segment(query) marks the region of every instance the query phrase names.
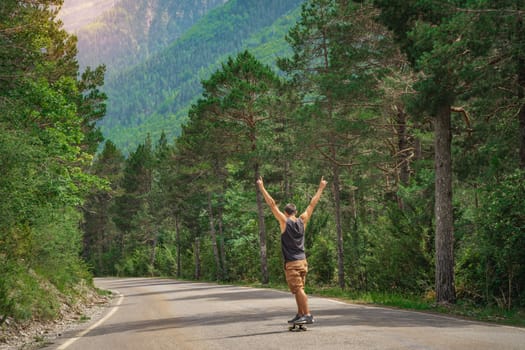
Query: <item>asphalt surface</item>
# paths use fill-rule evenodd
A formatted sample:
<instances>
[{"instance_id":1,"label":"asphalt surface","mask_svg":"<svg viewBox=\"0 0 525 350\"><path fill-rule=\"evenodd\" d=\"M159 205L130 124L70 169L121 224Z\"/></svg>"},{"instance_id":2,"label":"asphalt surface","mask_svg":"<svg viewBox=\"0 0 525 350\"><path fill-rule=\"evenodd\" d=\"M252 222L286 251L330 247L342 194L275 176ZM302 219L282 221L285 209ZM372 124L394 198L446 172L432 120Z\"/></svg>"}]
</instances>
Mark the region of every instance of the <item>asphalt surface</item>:
<instances>
[{"instance_id":1,"label":"asphalt surface","mask_svg":"<svg viewBox=\"0 0 525 350\"><path fill-rule=\"evenodd\" d=\"M116 295L104 314L72 332L66 333L45 349L74 350L133 349L265 349L444 349L525 349L525 329L474 322L437 315L384 308L349 304L325 298L310 297L310 307L317 323L308 326L307 332L289 332L286 321L295 315L295 303L292 294L271 290L186 282L164 279L135 278L117 279L95 279L97 287L113 291Z\"/></svg>"}]
</instances>

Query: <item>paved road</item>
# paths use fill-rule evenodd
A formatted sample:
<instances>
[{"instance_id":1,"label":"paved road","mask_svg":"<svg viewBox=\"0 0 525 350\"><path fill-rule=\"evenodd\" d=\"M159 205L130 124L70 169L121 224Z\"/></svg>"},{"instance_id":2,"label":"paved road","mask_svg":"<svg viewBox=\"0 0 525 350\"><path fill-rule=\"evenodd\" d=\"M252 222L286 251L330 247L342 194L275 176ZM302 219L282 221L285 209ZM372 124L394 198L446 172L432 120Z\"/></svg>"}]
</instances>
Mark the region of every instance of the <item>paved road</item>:
<instances>
[{"instance_id":1,"label":"paved road","mask_svg":"<svg viewBox=\"0 0 525 350\"><path fill-rule=\"evenodd\" d=\"M470 322L448 317L376 307L347 304L329 299L310 297L310 305L317 322L305 332L289 332L285 321L294 315L294 300L289 293L263 289L255 289L199 283L193 283L162 279L137 278L133 279L95 279L98 287L119 293L102 318L85 325L83 329L67 334L46 349L72 350L105 349L117 350L172 349L265 349L383 349L499 349L525 349L525 329Z\"/></svg>"}]
</instances>

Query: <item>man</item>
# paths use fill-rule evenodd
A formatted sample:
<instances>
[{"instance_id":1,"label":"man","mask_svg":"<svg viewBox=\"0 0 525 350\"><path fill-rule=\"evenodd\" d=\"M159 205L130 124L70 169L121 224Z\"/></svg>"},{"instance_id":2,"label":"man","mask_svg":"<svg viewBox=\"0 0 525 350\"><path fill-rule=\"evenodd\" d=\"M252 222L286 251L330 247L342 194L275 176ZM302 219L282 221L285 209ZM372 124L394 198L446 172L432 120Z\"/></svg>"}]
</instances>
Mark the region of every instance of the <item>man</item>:
<instances>
[{"instance_id":1,"label":"man","mask_svg":"<svg viewBox=\"0 0 525 350\"><path fill-rule=\"evenodd\" d=\"M314 321L309 309L307 296L304 290L305 279L308 269L304 247L304 236L306 227L327 183L322 177L317 191L305 211L298 217L296 217L297 211L295 204L287 204L284 209L284 213L280 211L275 201L265 189L261 176L257 181L258 186L262 193L273 214L279 223L281 231L281 244L282 252L285 262L285 274L287 283L290 290L295 296L297 307L297 314L293 319L288 321L288 323L303 324L312 324Z\"/></svg>"}]
</instances>

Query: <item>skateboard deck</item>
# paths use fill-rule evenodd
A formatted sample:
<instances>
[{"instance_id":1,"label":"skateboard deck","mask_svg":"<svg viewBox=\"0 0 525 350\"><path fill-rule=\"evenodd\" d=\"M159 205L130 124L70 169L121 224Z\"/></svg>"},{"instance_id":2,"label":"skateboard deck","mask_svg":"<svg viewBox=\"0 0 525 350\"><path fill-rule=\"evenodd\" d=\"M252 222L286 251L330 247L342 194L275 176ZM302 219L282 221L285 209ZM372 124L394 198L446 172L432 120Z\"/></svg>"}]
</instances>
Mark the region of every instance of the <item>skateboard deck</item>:
<instances>
[{"instance_id":1,"label":"skateboard deck","mask_svg":"<svg viewBox=\"0 0 525 350\"><path fill-rule=\"evenodd\" d=\"M289 331L293 331L295 332L302 331L306 331L307 329L306 325L304 324L298 324L294 323L288 327Z\"/></svg>"}]
</instances>

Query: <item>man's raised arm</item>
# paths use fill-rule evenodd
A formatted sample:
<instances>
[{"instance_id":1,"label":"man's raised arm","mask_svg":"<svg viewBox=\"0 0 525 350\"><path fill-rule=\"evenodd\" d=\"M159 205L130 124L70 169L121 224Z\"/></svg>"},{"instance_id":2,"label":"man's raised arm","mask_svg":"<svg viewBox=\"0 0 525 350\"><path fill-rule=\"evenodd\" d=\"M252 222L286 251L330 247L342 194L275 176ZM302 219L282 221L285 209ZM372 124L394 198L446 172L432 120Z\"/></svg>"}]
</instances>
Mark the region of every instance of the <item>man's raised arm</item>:
<instances>
[{"instance_id":1,"label":"man's raised arm","mask_svg":"<svg viewBox=\"0 0 525 350\"><path fill-rule=\"evenodd\" d=\"M279 209L275 201L270 195L265 188L263 181L261 176L257 181L258 186L266 202L267 203L276 219L278 220L281 227L282 232L286 224L286 216Z\"/></svg>"},{"instance_id":2,"label":"man's raised arm","mask_svg":"<svg viewBox=\"0 0 525 350\"><path fill-rule=\"evenodd\" d=\"M324 189L326 187L327 181L322 177L320 182L319 187L316 193L311 200L310 204L309 204L304 213L300 215L305 225L306 225L308 221L309 221L314 210L317 204L320 199Z\"/></svg>"}]
</instances>

